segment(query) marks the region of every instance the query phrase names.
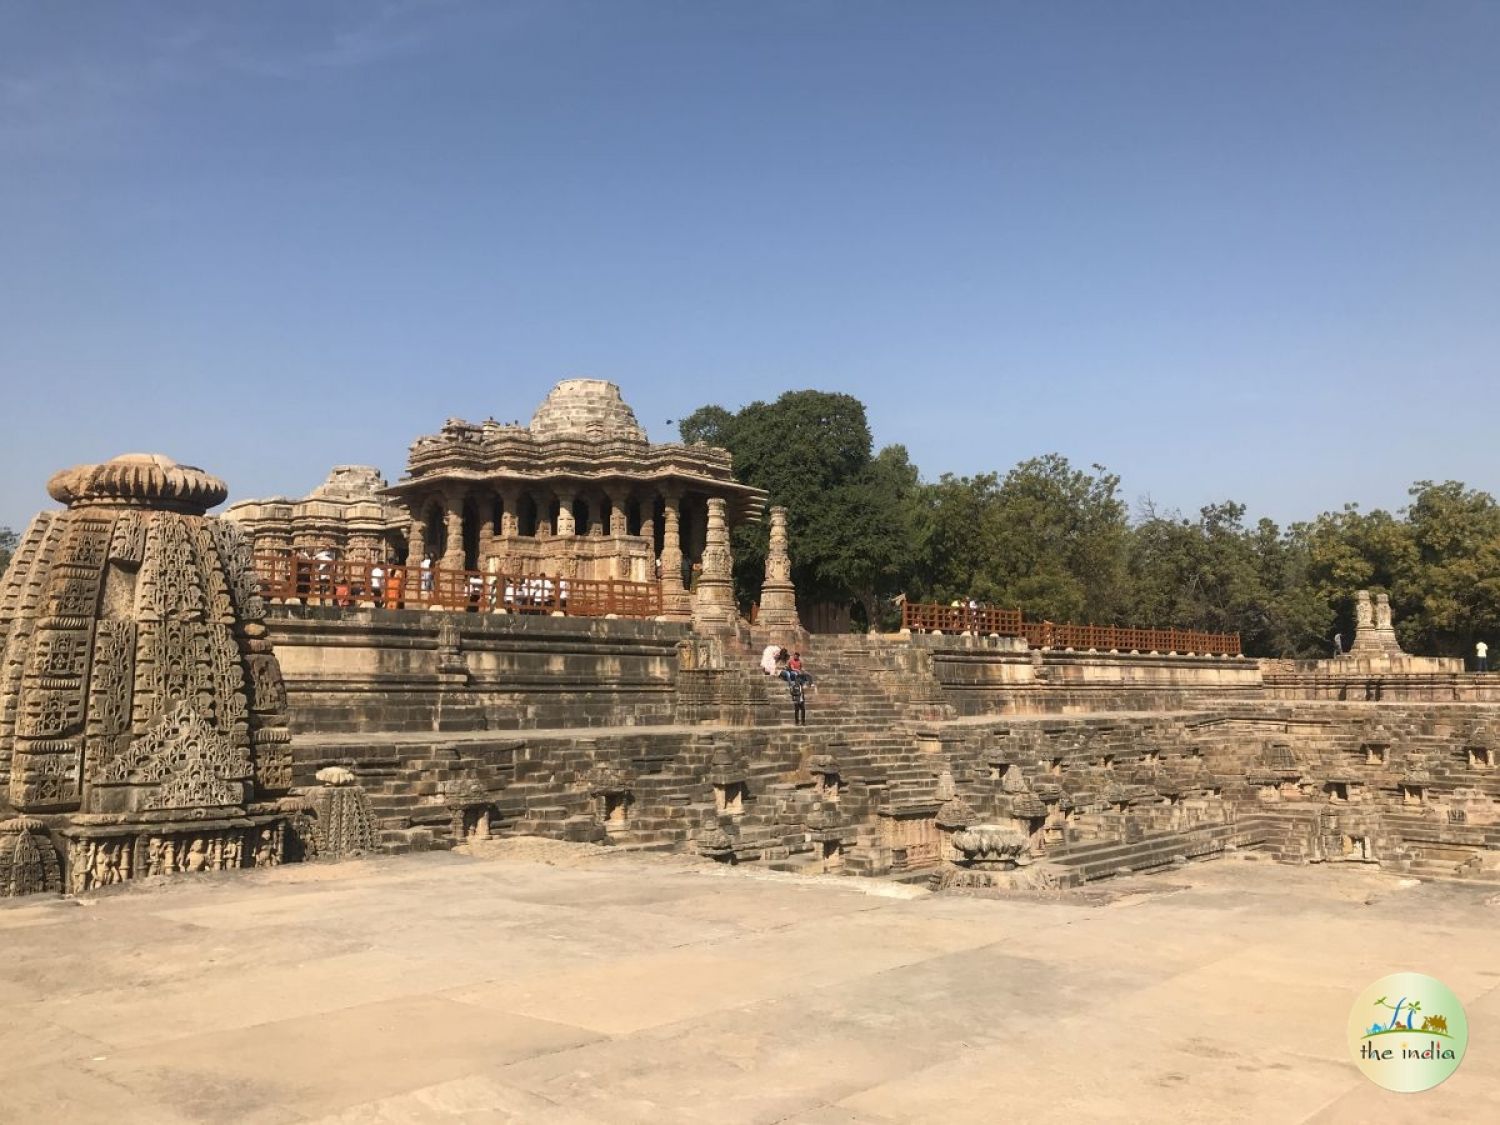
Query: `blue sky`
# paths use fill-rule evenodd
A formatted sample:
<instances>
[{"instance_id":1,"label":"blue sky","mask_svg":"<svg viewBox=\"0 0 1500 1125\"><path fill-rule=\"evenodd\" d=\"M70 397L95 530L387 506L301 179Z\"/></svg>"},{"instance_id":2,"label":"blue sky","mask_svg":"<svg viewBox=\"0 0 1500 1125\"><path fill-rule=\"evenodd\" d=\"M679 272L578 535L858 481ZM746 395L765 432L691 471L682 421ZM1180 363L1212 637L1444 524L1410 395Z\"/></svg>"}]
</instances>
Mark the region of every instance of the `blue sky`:
<instances>
[{"instance_id":1,"label":"blue sky","mask_svg":"<svg viewBox=\"0 0 1500 1125\"><path fill-rule=\"evenodd\" d=\"M546 0L176 3L0 2L0 524L20 525L47 502L42 484L54 469L127 451L160 450L223 475L236 498L310 490L334 463L372 463L398 477L409 442L452 416L525 420L555 380L577 374L617 381L656 440L676 437L668 422L709 401L733 407L797 387L849 391L867 403L878 443L903 442L926 475L987 471L1051 450L1122 474L1126 496L1188 511L1228 497L1284 522L1343 505L1399 507L1411 480L1454 478L1497 491L1500 402L1500 5L1479 0L1259 3Z\"/></svg>"}]
</instances>

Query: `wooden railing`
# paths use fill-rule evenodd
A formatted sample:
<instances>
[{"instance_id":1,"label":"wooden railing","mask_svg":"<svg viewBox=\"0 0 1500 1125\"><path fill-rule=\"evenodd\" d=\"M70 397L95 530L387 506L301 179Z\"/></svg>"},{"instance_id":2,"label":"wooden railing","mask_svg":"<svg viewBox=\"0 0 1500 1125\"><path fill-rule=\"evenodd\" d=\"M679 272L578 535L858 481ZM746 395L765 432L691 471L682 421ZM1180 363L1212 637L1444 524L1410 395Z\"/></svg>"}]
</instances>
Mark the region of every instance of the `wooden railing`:
<instances>
[{"instance_id":1,"label":"wooden railing","mask_svg":"<svg viewBox=\"0 0 1500 1125\"><path fill-rule=\"evenodd\" d=\"M1206 655L1240 655L1241 646L1239 634L1219 634L1193 630L1128 628L1025 621L1020 610L986 606L952 606L907 602L903 606L902 628L917 631L1024 637L1029 647L1131 652L1190 653Z\"/></svg>"},{"instance_id":2,"label":"wooden railing","mask_svg":"<svg viewBox=\"0 0 1500 1125\"><path fill-rule=\"evenodd\" d=\"M479 571L399 566L347 560L322 560L301 556L258 554L253 557L263 597L276 602L399 609L441 608L454 611L595 617L651 618L663 613L659 583L622 580L590 580L541 575L509 575Z\"/></svg>"},{"instance_id":3,"label":"wooden railing","mask_svg":"<svg viewBox=\"0 0 1500 1125\"><path fill-rule=\"evenodd\" d=\"M903 606L903 629L930 631L935 630L945 633L977 633L983 635L1017 636L1022 634L1023 623L1021 610L988 606L970 607L905 602Z\"/></svg>"}]
</instances>

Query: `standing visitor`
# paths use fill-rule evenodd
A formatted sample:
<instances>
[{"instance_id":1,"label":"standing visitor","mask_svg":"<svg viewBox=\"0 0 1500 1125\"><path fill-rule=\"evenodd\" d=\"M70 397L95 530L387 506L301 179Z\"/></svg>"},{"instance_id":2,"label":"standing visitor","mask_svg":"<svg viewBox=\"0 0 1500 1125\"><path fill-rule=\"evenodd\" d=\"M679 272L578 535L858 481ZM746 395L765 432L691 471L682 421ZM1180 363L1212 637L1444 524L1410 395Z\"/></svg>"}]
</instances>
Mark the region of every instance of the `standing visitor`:
<instances>
[{"instance_id":1,"label":"standing visitor","mask_svg":"<svg viewBox=\"0 0 1500 1125\"><path fill-rule=\"evenodd\" d=\"M806 725L805 685L802 676L791 676L790 681L790 693L793 706L794 725Z\"/></svg>"},{"instance_id":2,"label":"standing visitor","mask_svg":"<svg viewBox=\"0 0 1500 1125\"><path fill-rule=\"evenodd\" d=\"M1487 673L1487 656L1488 646L1482 639L1476 643L1475 647L1477 663L1477 672L1482 673Z\"/></svg>"},{"instance_id":3,"label":"standing visitor","mask_svg":"<svg viewBox=\"0 0 1500 1125\"><path fill-rule=\"evenodd\" d=\"M369 592L375 607L381 607L385 578L385 571L378 559L372 566L369 573Z\"/></svg>"},{"instance_id":4,"label":"standing visitor","mask_svg":"<svg viewBox=\"0 0 1500 1125\"><path fill-rule=\"evenodd\" d=\"M1342 655L1343 649L1341 633L1336 633L1333 639L1333 655L1337 657Z\"/></svg>"}]
</instances>

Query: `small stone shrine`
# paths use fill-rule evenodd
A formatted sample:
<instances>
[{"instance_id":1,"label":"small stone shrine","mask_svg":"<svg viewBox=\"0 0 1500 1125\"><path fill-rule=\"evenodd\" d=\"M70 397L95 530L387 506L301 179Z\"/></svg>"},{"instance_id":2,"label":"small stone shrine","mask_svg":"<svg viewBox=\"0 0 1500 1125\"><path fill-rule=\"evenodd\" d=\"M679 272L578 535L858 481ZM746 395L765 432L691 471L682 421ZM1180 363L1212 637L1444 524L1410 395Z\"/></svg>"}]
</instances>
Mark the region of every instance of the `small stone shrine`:
<instances>
[{"instance_id":1,"label":"small stone shrine","mask_svg":"<svg viewBox=\"0 0 1500 1125\"><path fill-rule=\"evenodd\" d=\"M227 496L222 480L159 455L129 455L56 473L47 489L67 510L40 513L26 531L0 586L0 821L7 840L0 857L24 862L28 873L0 872L0 893L49 888L56 866L36 849L61 850L66 890L83 891L150 875L281 863L287 846L288 810L277 802L291 782L286 695L265 626L247 541L235 525L204 514Z\"/></svg>"},{"instance_id":2,"label":"small stone shrine","mask_svg":"<svg viewBox=\"0 0 1500 1125\"><path fill-rule=\"evenodd\" d=\"M240 524L251 541L254 553L314 555L327 549L340 558L363 562L392 562L404 558L409 519L403 507L383 493L388 484L378 470L370 466L346 465L334 467L327 479L307 496L297 500L281 497L236 502L225 509L224 518Z\"/></svg>"}]
</instances>

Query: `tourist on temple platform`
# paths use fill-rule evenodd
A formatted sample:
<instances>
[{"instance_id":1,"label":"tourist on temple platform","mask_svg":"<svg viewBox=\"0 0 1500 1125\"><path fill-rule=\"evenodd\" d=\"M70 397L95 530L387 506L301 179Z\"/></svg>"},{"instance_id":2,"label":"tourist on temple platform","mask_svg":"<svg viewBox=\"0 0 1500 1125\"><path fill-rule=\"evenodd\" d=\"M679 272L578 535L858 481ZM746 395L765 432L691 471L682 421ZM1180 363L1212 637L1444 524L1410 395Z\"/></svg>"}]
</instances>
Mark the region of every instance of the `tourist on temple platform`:
<instances>
[{"instance_id":1,"label":"tourist on temple platform","mask_svg":"<svg viewBox=\"0 0 1500 1125\"><path fill-rule=\"evenodd\" d=\"M775 675L777 671L777 657L780 650L778 645L767 645L763 651L760 664L765 675Z\"/></svg>"},{"instance_id":2,"label":"tourist on temple platform","mask_svg":"<svg viewBox=\"0 0 1500 1125\"><path fill-rule=\"evenodd\" d=\"M1487 673L1487 657L1488 647L1486 642L1481 640L1476 643L1475 649L1476 657L1477 671L1481 673Z\"/></svg>"},{"instance_id":3,"label":"tourist on temple platform","mask_svg":"<svg viewBox=\"0 0 1500 1125\"><path fill-rule=\"evenodd\" d=\"M1337 657L1343 654L1343 639L1341 633L1336 633L1333 639L1333 655Z\"/></svg>"},{"instance_id":4,"label":"tourist on temple platform","mask_svg":"<svg viewBox=\"0 0 1500 1125\"><path fill-rule=\"evenodd\" d=\"M793 708L794 725L806 725L805 685L801 676L792 676L790 684L790 691Z\"/></svg>"},{"instance_id":5,"label":"tourist on temple platform","mask_svg":"<svg viewBox=\"0 0 1500 1125\"><path fill-rule=\"evenodd\" d=\"M433 559L431 555L426 555L420 563L420 591L425 595L430 593L433 588Z\"/></svg>"},{"instance_id":6,"label":"tourist on temple platform","mask_svg":"<svg viewBox=\"0 0 1500 1125\"><path fill-rule=\"evenodd\" d=\"M385 580L385 569L377 560L371 567L369 574L369 593L372 600L377 607L381 606Z\"/></svg>"}]
</instances>

